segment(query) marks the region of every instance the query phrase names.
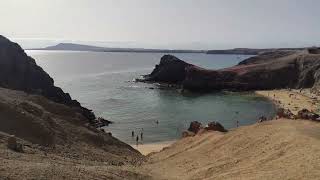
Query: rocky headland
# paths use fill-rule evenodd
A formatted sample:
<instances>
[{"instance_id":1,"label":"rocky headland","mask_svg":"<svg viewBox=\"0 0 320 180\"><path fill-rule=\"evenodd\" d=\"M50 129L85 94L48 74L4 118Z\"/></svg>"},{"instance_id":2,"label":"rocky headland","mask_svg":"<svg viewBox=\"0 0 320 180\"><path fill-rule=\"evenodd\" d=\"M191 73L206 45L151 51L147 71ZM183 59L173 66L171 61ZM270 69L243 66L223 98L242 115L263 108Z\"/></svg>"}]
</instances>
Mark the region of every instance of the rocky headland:
<instances>
[{"instance_id":1,"label":"rocky headland","mask_svg":"<svg viewBox=\"0 0 320 180\"><path fill-rule=\"evenodd\" d=\"M71 99L70 95L66 93L60 88L54 85L54 81L41 67L37 65L34 59L26 54L22 48L16 43L12 42L6 38L0 35L0 87L17 90L23 91L29 93L41 95L55 102L63 104L72 107L78 111L85 116L88 120L92 121L96 118L94 114L88 108L82 107L78 101Z\"/></svg>"},{"instance_id":2,"label":"rocky headland","mask_svg":"<svg viewBox=\"0 0 320 180\"><path fill-rule=\"evenodd\" d=\"M171 55L166 55L161 58L160 64L155 67L151 74L145 76L141 81L148 82L155 82L176 84L182 87L181 88L193 91L206 91L225 90L238 91L261 90L265 90L287 88L293 88L297 89L302 88L312 88L317 91L320 81L320 55L317 50L311 49L304 50L285 50L268 52L246 59L235 66L223 69L213 70L205 69L185 62Z\"/></svg>"},{"instance_id":3,"label":"rocky headland","mask_svg":"<svg viewBox=\"0 0 320 180\"><path fill-rule=\"evenodd\" d=\"M97 126L109 124L111 122L100 118L96 118L92 111L80 105L78 101L71 99L70 95L54 85L53 79L40 67L35 63L34 59L28 56L21 48L18 44L14 43L0 35L0 179L107 179L124 179L120 177L137 178L143 178L144 176L118 167L125 165L137 165L144 161L145 157L135 149L112 136L112 133L100 131Z\"/></svg>"}]
</instances>

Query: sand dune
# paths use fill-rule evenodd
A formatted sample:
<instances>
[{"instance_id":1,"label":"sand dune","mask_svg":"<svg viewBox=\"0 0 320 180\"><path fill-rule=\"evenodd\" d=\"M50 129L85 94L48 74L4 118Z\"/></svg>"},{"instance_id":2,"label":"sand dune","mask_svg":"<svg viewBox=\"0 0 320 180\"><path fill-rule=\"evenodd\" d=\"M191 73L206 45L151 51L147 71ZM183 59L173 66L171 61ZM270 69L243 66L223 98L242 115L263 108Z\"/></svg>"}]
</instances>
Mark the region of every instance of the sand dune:
<instances>
[{"instance_id":1,"label":"sand dune","mask_svg":"<svg viewBox=\"0 0 320 180\"><path fill-rule=\"evenodd\" d=\"M207 133L193 137L182 139L163 151L152 155L147 163L142 166L142 171L147 174L158 179L274 179L316 179L320 177L320 124L314 122L302 120L288 120L280 119L235 129L225 134L215 132Z\"/></svg>"}]
</instances>

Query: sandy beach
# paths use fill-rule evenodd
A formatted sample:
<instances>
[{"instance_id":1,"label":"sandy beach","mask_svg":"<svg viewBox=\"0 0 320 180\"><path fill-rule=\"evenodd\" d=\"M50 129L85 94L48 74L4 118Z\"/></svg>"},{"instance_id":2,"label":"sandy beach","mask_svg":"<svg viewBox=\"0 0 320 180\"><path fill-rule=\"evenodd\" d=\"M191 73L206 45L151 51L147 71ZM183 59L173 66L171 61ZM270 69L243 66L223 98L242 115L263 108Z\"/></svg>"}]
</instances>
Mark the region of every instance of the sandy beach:
<instances>
[{"instance_id":1,"label":"sandy beach","mask_svg":"<svg viewBox=\"0 0 320 180\"><path fill-rule=\"evenodd\" d=\"M234 179L235 176L239 179L316 179L319 175L319 158L317 158L320 146L319 141L320 136L319 132L320 124L315 122L304 120L290 120L282 118L283 119L263 122L232 129L227 133L213 132L209 132L191 137L183 138L159 153L149 155L148 163L142 166L141 170L145 173L154 177L160 177L164 179ZM274 102L277 106L289 109L295 114L300 110L305 108L313 111L317 111L318 101L318 97L311 93L309 89L304 90L280 90L256 91L256 94L267 97Z\"/></svg>"},{"instance_id":2,"label":"sandy beach","mask_svg":"<svg viewBox=\"0 0 320 180\"><path fill-rule=\"evenodd\" d=\"M305 89L301 91L299 90L292 90L282 89L280 90L271 90L255 91L256 94L263 96L271 100L275 103L276 106L291 110L294 114L297 114L297 112L303 109L307 109L311 111L318 112L318 108L320 104L318 99L320 99L320 97L319 97L312 93L310 93L310 89ZM147 155L154 152L159 152L164 148L168 147L177 141L164 141L166 142L155 143L143 144L139 144L138 146L135 144L131 144L132 147L136 149L141 153L144 155Z\"/></svg>"},{"instance_id":3,"label":"sandy beach","mask_svg":"<svg viewBox=\"0 0 320 180\"><path fill-rule=\"evenodd\" d=\"M130 145L134 148L140 152L141 154L146 155L147 155L154 152L160 152L163 148L168 147L172 144L176 142L177 141L165 141L163 142L156 143L142 144L137 145L139 146L135 145Z\"/></svg>"},{"instance_id":4,"label":"sandy beach","mask_svg":"<svg viewBox=\"0 0 320 180\"><path fill-rule=\"evenodd\" d=\"M279 90L258 91L254 92L259 95L261 95L268 98L274 102L278 107L283 107L281 108L289 109L293 114L297 114L297 112L303 109L307 109L314 112L318 112L319 102L319 97L318 97L314 94L310 93L310 89L305 89L300 92L300 90L290 90L283 89Z\"/></svg>"}]
</instances>

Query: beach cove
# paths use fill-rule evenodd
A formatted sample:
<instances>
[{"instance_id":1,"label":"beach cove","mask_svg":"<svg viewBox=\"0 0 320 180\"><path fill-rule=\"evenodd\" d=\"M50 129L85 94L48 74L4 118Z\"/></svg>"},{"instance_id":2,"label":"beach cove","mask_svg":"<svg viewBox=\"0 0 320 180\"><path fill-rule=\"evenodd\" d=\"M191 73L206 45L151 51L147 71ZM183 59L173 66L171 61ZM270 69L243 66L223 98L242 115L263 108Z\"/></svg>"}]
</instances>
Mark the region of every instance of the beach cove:
<instances>
[{"instance_id":1,"label":"beach cove","mask_svg":"<svg viewBox=\"0 0 320 180\"><path fill-rule=\"evenodd\" d=\"M156 84L151 84L131 81L141 75L150 73L154 67L159 61L163 55L162 53L114 53L92 52L48 51L27 51L28 54L33 56L42 67L54 77L55 83L71 94L87 107L94 110L95 114L109 120L115 122L104 129L107 132L111 132L113 136L125 142L134 146L136 145L136 136L132 139L131 132L135 130L135 134L140 136L140 132L143 127L144 135L143 144L157 144L162 142L173 141L180 139L182 132L187 129L190 123L196 120L206 124L212 121L218 121L228 129L236 127L237 116L241 126L255 123L259 117L263 115L269 117L274 116L275 110L273 104L264 98L247 93L234 93L224 92L202 93L182 93L178 90L173 88L167 88L163 89ZM181 53L175 55L189 62L206 68L217 69L234 65L243 59L252 56L194 54L190 53L186 54ZM75 68L74 64L79 64ZM155 124L157 120L160 124Z\"/></svg>"}]
</instances>

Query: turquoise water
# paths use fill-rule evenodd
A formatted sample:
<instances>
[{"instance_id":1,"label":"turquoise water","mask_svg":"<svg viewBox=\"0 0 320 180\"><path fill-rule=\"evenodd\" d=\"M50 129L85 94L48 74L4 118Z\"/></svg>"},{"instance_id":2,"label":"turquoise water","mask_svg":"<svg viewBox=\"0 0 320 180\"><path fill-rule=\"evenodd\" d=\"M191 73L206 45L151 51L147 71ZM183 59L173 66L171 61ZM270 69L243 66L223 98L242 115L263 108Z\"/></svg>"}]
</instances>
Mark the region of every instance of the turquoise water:
<instances>
[{"instance_id":1,"label":"turquoise water","mask_svg":"<svg viewBox=\"0 0 320 180\"><path fill-rule=\"evenodd\" d=\"M29 55L35 58L37 63L55 79L55 84L71 94L73 98L78 100L85 106L94 110L97 116L101 116L108 119L116 122L105 129L111 131L114 136L130 144L134 143L134 139L131 138L131 131L140 132L143 127L145 143L174 140L181 136L181 132L187 128L190 122L195 120L205 123L212 121L218 121L227 128L232 128L236 126L236 120L239 120L241 126L254 123L262 115L269 117L274 115L274 108L272 103L263 98L245 93L218 93L202 94L190 93L182 94L173 89L169 90L149 89L155 85L149 84L132 82L133 79L151 72L155 64L159 63L160 58L165 54L157 53L109 53L87 52L65 52L43 51L26 51ZM202 67L214 69L222 68L237 64L241 60L249 56L223 55L189 54L174 54L178 57L188 62ZM154 123L159 120L159 124Z\"/></svg>"}]
</instances>

